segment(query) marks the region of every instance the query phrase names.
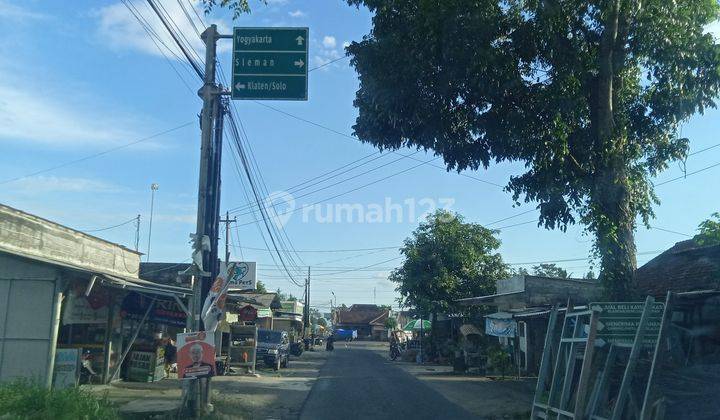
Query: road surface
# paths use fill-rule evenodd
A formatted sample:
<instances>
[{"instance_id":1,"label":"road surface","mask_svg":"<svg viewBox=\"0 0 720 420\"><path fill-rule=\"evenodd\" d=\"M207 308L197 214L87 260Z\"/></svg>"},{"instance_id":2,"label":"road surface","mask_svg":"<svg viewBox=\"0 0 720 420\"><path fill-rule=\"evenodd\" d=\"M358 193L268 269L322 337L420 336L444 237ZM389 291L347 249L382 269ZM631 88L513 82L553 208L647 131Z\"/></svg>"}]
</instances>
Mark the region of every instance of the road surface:
<instances>
[{"instance_id":1,"label":"road surface","mask_svg":"<svg viewBox=\"0 0 720 420\"><path fill-rule=\"evenodd\" d=\"M334 353L328 358L302 407L300 418L304 420L341 419L467 419L478 418L451 402L430 387L398 367L388 360L386 351L381 352L377 350L377 345L359 342L354 342L346 349L344 343L337 343Z\"/></svg>"}]
</instances>

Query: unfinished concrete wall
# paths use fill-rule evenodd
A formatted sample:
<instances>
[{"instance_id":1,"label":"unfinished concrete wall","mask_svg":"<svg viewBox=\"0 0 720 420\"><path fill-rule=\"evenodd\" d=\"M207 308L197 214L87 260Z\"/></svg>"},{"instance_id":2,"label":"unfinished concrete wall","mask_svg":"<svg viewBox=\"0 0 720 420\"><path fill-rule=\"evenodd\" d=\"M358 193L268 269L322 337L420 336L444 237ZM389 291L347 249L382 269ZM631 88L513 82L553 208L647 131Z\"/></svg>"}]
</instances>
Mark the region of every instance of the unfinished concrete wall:
<instances>
[{"instance_id":1,"label":"unfinished concrete wall","mask_svg":"<svg viewBox=\"0 0 720 420\"><path fill-rule=\"evenodd\" d=\"M570 279L562 279L532 276L526 276L525 281L526 301L528 306L539 306L559 304L565 305L569 297L574 305L586 304L586 303L600 299L602 295L602 291L600 283L594 280Z\"/></svg>"},{"instance_id":2,"label":"unfinished concrete wall","mask_svg":"<svg viewBox=\"0 0 720 420\"><path fill-rule=\"evenodd\" d=\"M140 254L124 247L80 232L0 204L0 251L48 262L52 262L67 266L71 266L85 269L89 271L123 276L138 277L140 258Z\"/></svg>"}]
</instances>

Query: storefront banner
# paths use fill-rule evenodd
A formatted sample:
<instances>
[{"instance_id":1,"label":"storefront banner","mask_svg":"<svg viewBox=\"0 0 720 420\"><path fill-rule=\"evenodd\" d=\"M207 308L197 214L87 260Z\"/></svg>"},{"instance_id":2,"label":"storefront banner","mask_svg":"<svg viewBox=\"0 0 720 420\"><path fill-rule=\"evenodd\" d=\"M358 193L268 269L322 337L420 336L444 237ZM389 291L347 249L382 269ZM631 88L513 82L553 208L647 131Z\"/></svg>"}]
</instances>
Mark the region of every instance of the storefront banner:
<instances>
[{"instance_id":1,"label":"storefront banner","mask_svg":"<svg viewBox=\"0 0 720 420\"><path fill-rule=\"evenodd\" d=\"M175 326L184 327L186 324L187 315L179 305L174 301L158 298L156 298L153 308L148 316L148 321L164 323ZM141 320L154 298L134 292L130 292L123 301L121 307L121 317L128 319Z\"/></svg>"},{"instance_id":2,"label":"storefront banner","mask_svg":"<svg viewBox=\"0 0 720 420\"><path fill-rule=\"evenodd\" d=\"M73 387L77 385L79 377L80 355L80 348L60 348L56 349L53 373L53 388L57 389Z\"/></svg>"},{"instance_id":3,"label":"storefront banner","mask_svg":"<svg viewBox=\"0 0 720 420\"><path fill-rule=\"evenodd\" d=\"M230 279L229 290L254 290L256 287L256 262L235 262L235 270Z\"/></svg>"},{"instance_id":4,"label":"storefront banner","mask_svg":"<svg viewBox=\"0 0 720 420\"><path fill-rule=\"evenodd\" d=\"M72 290L67 296L67 300L65 304L62 321L64 325L73 324L103 324L107 323L108 311L108 307L104 306L97 308L93 308L88 300L84 295L82 290L78 293Z\"/></svg>"},{"instance_id":5,"label":"storefront banner","mask_svg":"<svg viewBox=\"0 0 720 420\"><path fill-rule=\"evenodd\" d=\"M498 319L486 317L485 320L486 334L499 337L515 337L516 333L517 325L515 320L509 319Z\"/></svg>"},{"instance_id":6,"label":"storefront banner","mask_svg":"<svg viewBox=\"0 0 720 420\"><path fill-rule=\"evenodd\" d=\"M197 378L214 376L215 372L215 357L214 334L210 334L203 331L198 332L177 334L177 356L178 378L183 379Z\"/></svg>"},{"instance_id":7,"label":"storefront banner","mask_svg":"<svg viewBox=\"0 0 720 420\"><path fill-rule=\"evenodd\" d=\"M247 305L238 311L238 316L239 320L244 321L255 321L258 316L258 310L251 305Z\"/></svg>"},{"instance_id":8,"label":"storefront banner","mask_svg":"<svg viewBox=\"0 0 720 420\"><path fill-rule=\"evenodd\" d=\"M202 317L205 328L205 331L212 332L216 330L218 323L222 320L229 286L229 282L227 279L232 278L238 268L238 263L231 262L226 266L224 262L220 262L220 273L213 284L205 300L202 311Z\"/></svg>"}]
</instances>

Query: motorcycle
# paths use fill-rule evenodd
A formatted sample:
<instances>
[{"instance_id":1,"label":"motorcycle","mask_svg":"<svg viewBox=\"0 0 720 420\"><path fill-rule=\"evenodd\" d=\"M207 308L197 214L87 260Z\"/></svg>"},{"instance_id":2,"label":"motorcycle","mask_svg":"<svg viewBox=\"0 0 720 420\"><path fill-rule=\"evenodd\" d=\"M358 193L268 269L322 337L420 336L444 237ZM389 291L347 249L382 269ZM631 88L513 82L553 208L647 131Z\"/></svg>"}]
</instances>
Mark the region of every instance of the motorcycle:
<instances>
[{"instance_id":1,"label":"motorcycle","mask_svg":"<svg viewBox=\"0 0 720 420\"><path fill-rule=\"evenodd\" d=\"M390 344L390 359L394 361L399 357L401 356L401 352L398 343L395 342Z\"/></svg>"}]
</instances>

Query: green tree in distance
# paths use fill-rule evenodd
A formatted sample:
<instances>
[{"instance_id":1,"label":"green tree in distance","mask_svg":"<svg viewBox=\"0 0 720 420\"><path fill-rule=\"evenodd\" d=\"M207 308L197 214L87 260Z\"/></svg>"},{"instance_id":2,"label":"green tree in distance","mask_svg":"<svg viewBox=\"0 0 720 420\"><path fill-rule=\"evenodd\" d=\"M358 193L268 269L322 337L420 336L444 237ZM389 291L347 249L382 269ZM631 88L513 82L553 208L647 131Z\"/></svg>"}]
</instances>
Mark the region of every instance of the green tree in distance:
<instances>
[{"instance_id":1,"label":"green tree in distance","mask_svg":"<svg viewBox=\"0 0 720 420\"><path fill-rule=\"evenodd\" d=\"M385 323L385 328L392 330L396 329L398 325L397 319L396 318L392 318L388 317Z\"/></svg>"},{"instance_id":2,"label":"green tree in distance","mask_svg":"<svg viewBox=\"0 0 720 420\"><path fill-rule=\"evenodd\" d=\"M699 233L693 238L698 245L705 246L716 245L720 244L720 213L716 212L711 215L710 218L700 223L698 229Z\"/></svg>"},{"instance_id":3,"label":"green tree in distance","mask_svg":"<svg viewBox=\"0 0 720 420\"><path fill-rule=\"evenodd\" d=\"M539 276L558 278L569 278L567 271L553 263L544 263L542 264L533 266L533 274Z\"/></svg>"},{"instance_id":4,"label":"green tree in distance","mask_svg":"<svg viewBox=\"0 0 720 420\"><path fill-rule=\"evenodd\" d=\"M404 243L401 249L404 260L401 266L392 272L388 279L398 285L396 289L402 297L405 306L414 307L417 311L425 316L433 312L446 313L462 309L455 303L457 299L494 293L496 280L507 277L507 268L497 250L500 246L500 241L494 236L495 232L477 224L465 223L461 216L439 209L437 212L428 216Z\"/></svg>"},{"instance_id":5,"label":"green tree in distance","mask_svg":"<svg viewBox=\"0 0 720 420\"><path fill-rule=\"evenodd\" d=\"M430 150L443 157L449 170L479 169L495 161L525 161L526 173L512 177L506 187L517 201L538 203L540 226L563 229L579 221L593 234L601 268L600 277L609 298L625 299L636 264L635 233L637 216L647 225L657 202L650 180L673 160L685 157L689 140L677 136L679 124L708 107L714 107L720 84L718 47L703 27L719 18L717 0L458 0L426 1L345 0L351 5L368 7L373 14L371 32L358 42L353 42L347 49L361 82L354 104L360 111L353 129L359 138L382 149L419 148Z\"/></svg>"},{"instance_id":6,"label":"green tree in distance","mask_svg":"<svg viewBox=\"0 0 720 420\"><path fill-rule=\"evenodd\" d=\"M267 293L267 290L263 282L259 280L256 283L255 293Z\"/></svg>"}]
</instances>

